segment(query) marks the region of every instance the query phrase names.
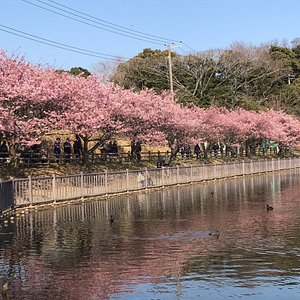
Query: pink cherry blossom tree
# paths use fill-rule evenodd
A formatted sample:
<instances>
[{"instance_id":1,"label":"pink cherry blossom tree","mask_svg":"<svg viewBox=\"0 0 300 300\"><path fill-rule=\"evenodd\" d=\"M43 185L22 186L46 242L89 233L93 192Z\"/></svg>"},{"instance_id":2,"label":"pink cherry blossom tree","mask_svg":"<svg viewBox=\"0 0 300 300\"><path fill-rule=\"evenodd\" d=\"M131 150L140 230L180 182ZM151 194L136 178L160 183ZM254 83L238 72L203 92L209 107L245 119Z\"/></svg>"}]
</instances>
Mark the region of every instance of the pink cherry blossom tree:
<instances>
[{"instance_id":1,"label":"pink cherry blossom tree","mask_svg":"<svg viewBox=\"0 0 300 300\"><path fill-rule=\"evenodd\" d=\"M299 141L300 123L298 119L281 112L270 110L259 112L252 112L241 109L231 110L213 107L207 109L191 106L184 107L174 102L169 93L165 92L159 95L152 90L144 90L138 93L129 90L125 90L113 84L105 84L96 76L73 76L64 72L58 72L50 68L42 66L34 66L25 61L24 57L10 55L1 50L0 55L0 138L4 138L12 145L22 144L29 145L39 142L45 133L58 129L66 130L80 136L83 142L85 157L88 158L88 154L114 137L123 137L137 140L150 144L168 144L174 157L179 146L185 143L202 143L206 158L210 147L213 143L222 143L228 146L238 143L244 146L247 154L250 147L255 147L264 141L273 140L290 147Z\"/></svg>"}]
</instances>

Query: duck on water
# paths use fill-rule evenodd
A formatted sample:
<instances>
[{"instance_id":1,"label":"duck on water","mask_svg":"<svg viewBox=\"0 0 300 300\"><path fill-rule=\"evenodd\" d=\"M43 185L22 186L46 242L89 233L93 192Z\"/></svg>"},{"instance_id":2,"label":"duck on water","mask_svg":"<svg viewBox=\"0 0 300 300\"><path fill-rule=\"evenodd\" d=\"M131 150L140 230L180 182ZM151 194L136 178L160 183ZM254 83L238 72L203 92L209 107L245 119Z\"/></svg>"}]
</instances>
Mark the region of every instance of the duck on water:
<instances>
[{"instance_id":1,"label":"duck on water","mask_svg":"<svg viewBox=\"0 0 300 300\"><path fill-rule=\"evenodd\" d=\"M219 229L215 229L217 230L208 233L209 236L213 236L219 238L220 234L220 233Z\"/></svg>"}]
</instances>

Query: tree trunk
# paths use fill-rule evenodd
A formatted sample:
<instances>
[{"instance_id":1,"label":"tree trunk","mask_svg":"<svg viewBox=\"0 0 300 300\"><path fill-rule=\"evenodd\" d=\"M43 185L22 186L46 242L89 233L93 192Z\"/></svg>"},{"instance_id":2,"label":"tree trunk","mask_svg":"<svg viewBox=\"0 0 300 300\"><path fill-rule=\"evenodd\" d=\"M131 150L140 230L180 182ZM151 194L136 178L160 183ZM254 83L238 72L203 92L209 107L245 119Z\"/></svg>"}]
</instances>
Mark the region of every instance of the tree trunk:
<instances>
[{"instance_id":1,"label":"tree trunk","mask_svg":"<svg viewBox=\"0 0 300 300\"><path fill-rule=\"evenodd\" d=\"M204 159L207 160L208 160L209 145L208 147L205 147L205 143L201 143L201 146L203 150Z\"/></svg>"},{"instance_id":2,"label":"tree trunk","mask_svg":"<svg viewBox=\"0 0 300 300\"><path fill-rule=\"evenodd\" d=\"M242 156L243 158L244 150L245 148L243 144L241 142L240 147L240 154L239 152L241 158Z\"/></svg>"},{"instance_id":3,"label":"tree trunk","mask_svg":"<svg viewBox=\"0 0 300 300\"><path fill-rule=\"evenodd\" d=\"M245 143L245 156L248 157L249 157L249 143L247 140Z\"/></svg>"},{"instance_id":4,"label":"tree trunk","mask_svg":"<svg viewBox=\"0 0 300 300\"><path fill-rule=\"evenodd\" d=\"M89 153L88 146L89 140L87 136L84 136L83 139L83 163L85 166L88 162L89 158Z\"/></svg>"}]
</instances>

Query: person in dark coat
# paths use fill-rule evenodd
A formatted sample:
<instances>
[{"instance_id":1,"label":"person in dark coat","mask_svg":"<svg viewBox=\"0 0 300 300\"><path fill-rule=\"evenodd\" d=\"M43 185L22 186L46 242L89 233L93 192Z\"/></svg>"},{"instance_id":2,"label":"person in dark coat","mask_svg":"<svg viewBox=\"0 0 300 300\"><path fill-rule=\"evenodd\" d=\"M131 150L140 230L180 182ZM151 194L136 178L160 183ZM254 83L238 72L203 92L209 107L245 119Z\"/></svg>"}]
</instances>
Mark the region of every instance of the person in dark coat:
<instances>
[{"instance_id":1,"label":"person in dark coat","mask_svg":"<svg viewBox=\"0 0 300 300\"><path fill-rule=\"evenodd\" d=\"M135 149L137 160L137 161L141 161L141 150L142 152L141 142L137 141L139 142L136 142Z\"/></svg>"},{"instance_id":2,"label":"person in dark coat","mask_svg":"<svg viewBox=\"0 0 300 300\"><path fill-rule=\"evenodd\" d=\"M196 144L194 148L194 153L196 154L196 158L199 159L201 150L199 144Z\"/></svg>"},{"instance_id":3,"label":"person in dark coat","mask_svg":"<svg viewBox=\"0 0 300 300\"><path fill-rule=\"evenodd\" d=\"M9 152L8 147L6 143L6 141L3 141L1 145L0 146L0 163L6 163L7 161L8 156L9 158Z\"/></svg>"},{"instance_id":4,"label":"person in dark coat","mask_svg":"<svg viewBox=\"0 0 300 300\"><path fill-rule=\"evenodd\" d=\"M136 156L136 144L135 140L132 140L131 143L131 149L130 154L131 160L134 160Z\"/></svg>"},{"instance_id":5,"label":"person in dark coat","mask_svg":"<svg viewBox=\"0 0 300 300\"><path fill-rule=\"evenodd\" d=\"M65 158L65 162L68 163L70 162L71 158L71 151L72 153L71 149L72 149L70 140L71 139L67 138L63 145Z\"/></svg>"},{"instance_id":6,"label":"person in dark coat","mask_svg":"<svg viewBox=\"0 0 300 300\"><path fill-rule=\"evenodd\" d=\"M112 153L116 155L118 154L118 146L116 141L114 141L112 145Z\"/></svg>"},{"instance_id":7,"label":"person in dark coat","mask_svg":"<svg viewBox=\"0 0 300 300\"><path fill-rule=\"evenodd\" d=\"M73 143L73 149L76 163L77 162L78 162L81 157L82 151L82 146L80 138L77 134Z\"/></svg>"},{"instance_id":8,"label":"person in dark coat","mask_svg":"<svg viewBox=\"0 0 300 300\"><path fill-rule=\"evenodd\" d=\"M56 139L54 143L54 147L53 151L56 158L56 162L59 163L60 159L61 151L61 141L59 137L57 138Z\"/></svg>"}]
</instances>

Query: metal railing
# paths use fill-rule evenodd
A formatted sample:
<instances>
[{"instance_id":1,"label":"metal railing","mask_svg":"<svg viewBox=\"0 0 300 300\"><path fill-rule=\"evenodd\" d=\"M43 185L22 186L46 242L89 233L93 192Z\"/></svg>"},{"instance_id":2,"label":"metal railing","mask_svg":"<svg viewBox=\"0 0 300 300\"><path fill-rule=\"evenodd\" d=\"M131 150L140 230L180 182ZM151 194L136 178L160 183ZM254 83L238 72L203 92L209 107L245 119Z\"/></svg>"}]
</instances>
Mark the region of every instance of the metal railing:
<instances>
[{"instance_id":1,"label":"metal railing","mask_svg":"<svg viewBox=\"0 0 300 300\"><path fill-rule=\"evenodd\" d=\"M239 176L282 170L296 168L300 168L300 158L289 158L287 159L280 159L262 160L246 162L235 162L220 164L198 165L183 167L170 167L153 169L133 170L129 170L114 172L106 172L90 174L80 174L68 176L57 176L38 178L29 177L22 179L14 179L5 183L0 185L0 201L3 202L6 197L11 192L5 191L10 187L8 182L12 182L13 196L13 203L16 207L21 206L30 206L43 203L60 201L64 200L126 192L137 191L143 189L210 180ZM8 204L11 205L11 200Z\"/></svg>"}]
</instances>

